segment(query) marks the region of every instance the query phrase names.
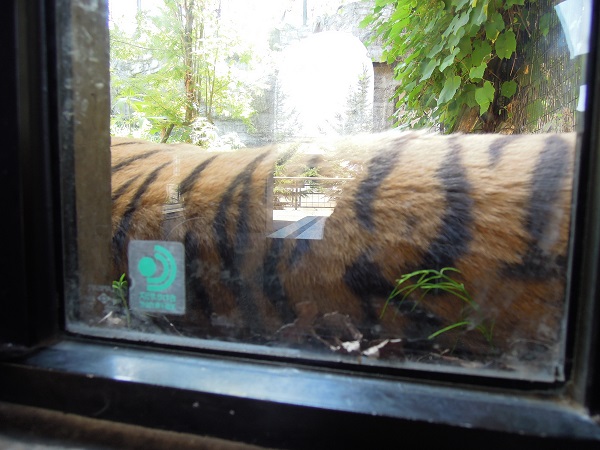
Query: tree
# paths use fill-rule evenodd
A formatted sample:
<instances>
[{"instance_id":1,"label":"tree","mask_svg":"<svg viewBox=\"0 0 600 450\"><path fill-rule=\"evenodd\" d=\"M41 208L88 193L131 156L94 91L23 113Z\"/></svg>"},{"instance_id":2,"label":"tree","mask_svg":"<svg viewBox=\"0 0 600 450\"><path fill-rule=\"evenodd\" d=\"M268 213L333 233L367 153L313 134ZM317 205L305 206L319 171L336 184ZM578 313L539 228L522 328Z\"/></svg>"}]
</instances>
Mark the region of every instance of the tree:
<instances>
[{"instance_id":1,"label":"tree","mask_svg":"<svg viewBox=\"0 0 600 450\"><path fill-rule=\"evenodd\" d=\"M241 119L248 123L253 112L251 101L262 86L249 74L255 61L252 51L236 33L234 27L228 27L220 18L222 0L166 0L159 14L138 13L136 30L132 33L126 32L120 24L114 24L111 34L111 49L113 100L113 125L123 127L140 127L143 120L149 123L148 137L159 136L162 143L175 136L176 140L200 143L214 131L214 121L216 117Z\"/></svg>"},{"instance_id":2,"label":"tree","mask_svg":"<svg viewBox=\"0 0 600 450\"><path fill-rule=\"evenodd\" d=\"M520 51L529 38L531 22L535 19L546 35L548 30L548 15L540 16L534 6L535 0L376 0L373 12L364 19L360 25L372 28L376 38L381 39L384 46L384 58L395 67L395 77L400 82L396 95L397 121L399 125L418 126L441 125L446 132L458 129L462 119L474 111L481 131L490 132L495 131L504 118L507 104L518 90L517 74L524 62Z\"/></svg>"},{"instance_id":3,"label":"tree","mask_svg":"<svg viewBox=\"0 0 600 450\"><path fill-rule=\"evenodd\" d=\"M373 129L373 111L371 78L370 73L367 67L363 66L362 72L358 77L356 84L350 88L346 100L346 107L345 111L336 115L337 123L334 127L339 134L344 135L354 134L364 132L371 132Z\"/></svg>"}]
</instances>

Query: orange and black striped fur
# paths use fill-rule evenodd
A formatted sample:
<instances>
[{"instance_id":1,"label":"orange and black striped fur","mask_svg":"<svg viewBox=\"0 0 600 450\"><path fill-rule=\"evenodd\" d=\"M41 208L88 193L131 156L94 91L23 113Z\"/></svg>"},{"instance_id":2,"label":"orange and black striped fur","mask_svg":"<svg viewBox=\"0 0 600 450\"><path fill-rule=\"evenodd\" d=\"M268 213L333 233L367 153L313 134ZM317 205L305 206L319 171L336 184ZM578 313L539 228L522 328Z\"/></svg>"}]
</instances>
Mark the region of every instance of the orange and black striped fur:
<instances>
[{"instance_id":1,"label":"orange and black striped fur","mask_svg":"<svg viewBox=\"0 0 600 450\"><path fill-rule=\"evenodd\" d=\"M575 135L436 135L390 132L379 135L356 136L323 144L324 156L307 155L311 165L319 165L321 175L334 174L341 166L352 172L353 179L344 186L332 215L325 222L322 240L270 239L272 206L270 194L274 166L290 154L271 148L238 150L233 152L208 152L189 145L162 145L124 138L112 138L113 243L115 274L127 272L127 243L132 239L181 241L186 248L187 314L180 320L182 332L204 338L238 339L251 342L272 342L282 338L302 341L318 321L332 312L343 316L366 337L421 342L431 333L465 318L464 302L438 293L421 302L413 299L380 315L397 277L419 269L458 268L462 282L480 307L476 315L472 310L471 323L493 323L493 345L502 352L517 352L531 344L554 354L560 337L564 303ZM168 185L178 185L184 209L181 221L166 227L163 211ZM441 341L473 350L487 344L476 330L461 328L440 336Z\"/></svg>"}]
</instances>

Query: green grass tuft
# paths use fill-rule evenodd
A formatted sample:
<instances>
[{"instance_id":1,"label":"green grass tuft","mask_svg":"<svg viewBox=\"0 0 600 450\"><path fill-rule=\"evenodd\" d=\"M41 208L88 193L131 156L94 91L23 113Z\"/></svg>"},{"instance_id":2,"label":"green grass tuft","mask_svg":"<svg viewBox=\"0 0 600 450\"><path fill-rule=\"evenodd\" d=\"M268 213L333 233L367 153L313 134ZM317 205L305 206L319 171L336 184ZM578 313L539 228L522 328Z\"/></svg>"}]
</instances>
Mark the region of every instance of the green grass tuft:
<instances>
[{"instance_id":1,"label":"green grass tuft","mask_svg":"<svg viewBox=\"0 0 600 450\"><path fill-rule=\"evenodd\" d=\"M473 299L463 284L457 281L447 274L449 272L461 273L458 269L451 267L447 267L440 270L428 269L418 270L408 274L402 275L396 282L396 286L390 294L380 314L380 318L382 318L391 302L396 301L400 306L410 295L418 296L413 309L424 300L427 295L433 291L441 290L462 300L466 304L463 313L470 312L479 312L479 306ZM433 339L446 332L459 328L472 328L480 331L488 343L492 344L493 330L493 324L487 325L483 322L477 323L468 319L464 319L440 329L428 336L428 339Z\"/></svg>"}]
</instances>

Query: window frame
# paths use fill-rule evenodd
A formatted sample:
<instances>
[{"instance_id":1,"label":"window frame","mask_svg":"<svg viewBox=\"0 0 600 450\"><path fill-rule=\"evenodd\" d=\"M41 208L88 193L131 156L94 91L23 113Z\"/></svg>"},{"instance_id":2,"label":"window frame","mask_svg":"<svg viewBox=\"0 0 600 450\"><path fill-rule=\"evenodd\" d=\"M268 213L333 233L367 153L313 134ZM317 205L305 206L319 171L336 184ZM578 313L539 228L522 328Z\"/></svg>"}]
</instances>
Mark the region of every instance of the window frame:
<instances>
[{"instance_id":1,"label":"window frame","mask_svg":"<svg viewBox=\"0 0 600 450\"><path fill-rule=\"evenodd\" d=\"M8 96L0 124L7 145L0 153L0 182L8 210L2 228L8 238L4 248L9 258L1 258L0 294L5 310L0 316L0 401L32 406L154 428L207 435L275 447L296 448L322 448L361 443L371 446L391 440L416 438L423 445L445 444L459 438L462 447L504 448L508 445L551 449L558 444L597 445L600 440L600 381L598 363L600 306L598 296L600 234L600 126L600 89L600 37L597 32L600 7L594 4L591 48L587 66L588 102L582 146L591 150L582 154L576 202L570 308L566 382L553 385L406 370L343 370L333 364L314 365L297 359L258 358L215 351L199 352L76 336L64 331L63 299L67 292L62 275L68 275L69 264L62 256L66 238L60 238L62 191L59 161L60 143L56 21L62 16L58 5L67 0L8 1L0 30L7 69L2 75Z\"/></svg>"}]
</instances>

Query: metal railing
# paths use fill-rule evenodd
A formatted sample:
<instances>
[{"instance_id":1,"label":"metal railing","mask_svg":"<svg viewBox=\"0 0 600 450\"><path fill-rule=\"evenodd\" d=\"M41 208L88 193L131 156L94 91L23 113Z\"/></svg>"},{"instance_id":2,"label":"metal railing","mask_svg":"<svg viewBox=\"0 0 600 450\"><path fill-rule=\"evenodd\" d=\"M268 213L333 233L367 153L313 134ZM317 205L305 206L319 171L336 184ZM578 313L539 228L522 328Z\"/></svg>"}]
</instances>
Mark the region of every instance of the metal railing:
<instances>
[{"instance_id":1,"label":"metal railing","mask_svg":"<svg viewBox=\"0 0 600 450\"><path fill-rule=\"evenodd\" d=\"M274 209L279 209L292 208L296 210L300 208L334 208L338 199L341 194L344 184L353 179L351 178L302 177L273 177L273 197Z\"/></svg>"}]
</instances>

